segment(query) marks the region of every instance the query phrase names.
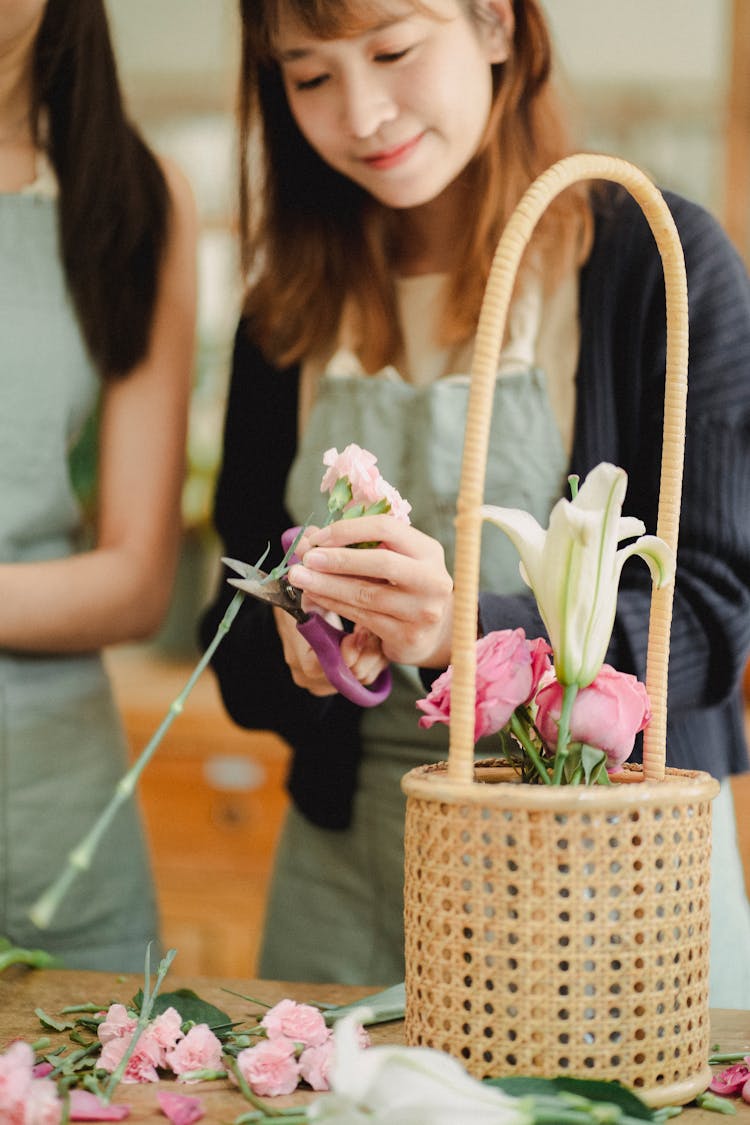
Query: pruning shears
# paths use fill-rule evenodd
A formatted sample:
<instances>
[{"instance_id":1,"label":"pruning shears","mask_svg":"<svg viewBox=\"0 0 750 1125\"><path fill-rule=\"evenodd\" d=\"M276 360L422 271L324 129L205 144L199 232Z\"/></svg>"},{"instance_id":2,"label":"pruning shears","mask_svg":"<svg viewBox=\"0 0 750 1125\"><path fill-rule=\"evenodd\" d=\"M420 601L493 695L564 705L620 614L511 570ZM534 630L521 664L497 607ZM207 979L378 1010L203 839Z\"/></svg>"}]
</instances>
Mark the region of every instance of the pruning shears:
<instances>
[{"instance_id":1,"label":"pruning shears","mask_svg":"<svg viewBox=\"0 0 750 1125\"><path fill-rule=\"evenodd\" d=\"M370 687L363 685L353 674L342 658L340 647L346 632L330 623L318 612L307 612L301 608L301 592L283 577L277 578L248 563L224 557L223 563L241 577L229 578L228 583L262 602L281 608L295 619L297 629L316 653L324 673L332 686L349 700L362 707L375 707L387 698L391 689L391 673L389 668L385 668Z\"/></svg>"}]
</instances>

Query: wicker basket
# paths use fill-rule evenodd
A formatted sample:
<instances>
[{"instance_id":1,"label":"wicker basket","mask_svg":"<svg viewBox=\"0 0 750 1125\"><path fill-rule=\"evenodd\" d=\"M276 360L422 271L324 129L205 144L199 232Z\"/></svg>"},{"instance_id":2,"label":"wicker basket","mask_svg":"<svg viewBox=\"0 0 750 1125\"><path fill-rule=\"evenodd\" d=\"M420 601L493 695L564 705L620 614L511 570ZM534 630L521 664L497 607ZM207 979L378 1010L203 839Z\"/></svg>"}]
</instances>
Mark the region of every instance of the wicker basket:
<instances>
[{"instance_id":1,"label":"wicker basket","mask_svg":"<svg viewBox=\"0 0 750 1125\"><path fill-rule=\"evenodd\" d=\"M483 491L495 370L518 263L548 202L573 182L599 178L621 183L637 199L650 225L662 257L667 295L667 365L664 432L657 533L676 550L682 477L687 379L687 292L682 250L672 217L659 192L642 172L622 159L580 154L559 162L531 185L508 224L496 252L478 326L458 504L450 748L448 762L414 769L401 782L407 797L405 850L406 1042L438 1047L460 1058L474 1075L559 1075L620 1080L653 1106L688 1102L710 1082L708 992L711 803L719 784L706 773L666 769L666 688L673 587L652 591L646 683L654 715L645 736L643 767L626 767L613 787L550 787L518 784L503 763L474 761L475 638Z\"/></svg>"}]
</instances>

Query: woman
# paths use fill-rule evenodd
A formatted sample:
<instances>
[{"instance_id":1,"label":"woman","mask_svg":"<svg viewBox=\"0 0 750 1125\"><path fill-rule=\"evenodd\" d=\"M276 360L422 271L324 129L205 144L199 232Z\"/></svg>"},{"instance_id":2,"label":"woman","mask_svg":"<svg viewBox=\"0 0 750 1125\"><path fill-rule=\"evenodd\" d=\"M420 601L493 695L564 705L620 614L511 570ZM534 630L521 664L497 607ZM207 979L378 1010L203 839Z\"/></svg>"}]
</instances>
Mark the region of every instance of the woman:
<instances>
[{"instance_id":1,"label":"woman","mask_svg":"<svg viewBox=\"0 0 750 1125\"><path fill-rule=\"evenodd\" d=\"M132 806L120 814L89 872L82 874L47 931L29 922L28 909L57 872L60 860L97 816L126 765L124 738L98 651L102 646L145 637L156 629L167 607L180 539L180 501L194 334L196 217L183 175L157 162L125 115L102 1L94 0L3 0L0 28L0 349L2 364L0 436L0 931L18 945L43 946L69 966L127 971L141 969L147 941L158 937L154 893L140 822ZM87 544L68 466L68 453L96 407L100 411L95 541Z\"/></svg>"},{"instance_id":2,"label":"woman","mask_svg":"<svg viewBox=\"0 0 750 1125\"><path fill-rule=\"evenodd\" d=\"M424 694L417 669L444 668L450 659L453 529L473 335L492 254L507 216L533 178L570 149L550 81L550 41L537 0L431 0L427 3L268 0L244 5L242 137L259 143L263 175L242 176L243 233L250 283L236 345L215 519L228 555L254 562L285 528L318 512L322 451L355 442L376 453L383 474L413 505L411 529L385 516L308 530L289 578L309 600L358 624L345 657L364 683L392 661L395 685L388 703L364 712L334 695L292 622L258 604L245 605L214 660L226 705L239 724L277 730L294 749L289 785L294 802L279 849L260 972L285 978L389 984L403 975L401 912L403 803L398 780L410 767L446 755L445 733L416 731L415 699ZM665 312L663 275L653 239L637 205L618 188L564 193L539 226L519 280L498 369L485 502L530 511L543 526L571 471L583 477L600 460L616 462L630 474L626 508L656 526L664 381ZM705 768L721 779L747 765L739 708L739 677L750 642L750 380L750 287L740 262L713 221L696 206L668 196L686 248L693 332L685 491L670 682L670 765ZM533 598L520 581L516 552L500 535L483 542L478 629L522 626L531 638L544 632ZM647 570L625 569L608 661L622 670L644 676L650 590ZM717 902L725 904L720 934L750 935L727 782L717 819ZM741 1004L750 997L750 979L714 983L713 1003ZM224 589L204 618L204 639L211 637L231 591ZM356 542L380 541L383 549L351 550Z\"/></svg>"}]
</instances>

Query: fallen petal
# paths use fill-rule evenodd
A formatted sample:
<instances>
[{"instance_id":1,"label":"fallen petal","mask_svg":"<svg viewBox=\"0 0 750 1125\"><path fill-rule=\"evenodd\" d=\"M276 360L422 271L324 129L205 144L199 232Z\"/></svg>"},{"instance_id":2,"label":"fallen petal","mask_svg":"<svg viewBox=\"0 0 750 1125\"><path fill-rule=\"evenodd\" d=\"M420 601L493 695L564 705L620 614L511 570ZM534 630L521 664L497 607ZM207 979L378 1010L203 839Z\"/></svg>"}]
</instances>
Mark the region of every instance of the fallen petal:
<instances>
[{"instance_id":1,"label":"fallen petal","mask_svg":"<svg viewBox=\"0 0 750 1125\"><path fill-rule=\"evenodd\" d=\"M163 1091L157 1094L160 1109L173 1125L192 1125L204 1116L204 1110L199 1098Z\"/></svg>"},{"instance_id":2,"label":"fallen petal","mask_svg":"<svg viewBox=\"0 0 750 1125\"><path fill-rule=\"evenodd\" d=\"M106 1104L89 1091L81 1089L72 1089L69 1096L69 1118L70 1122L81 1121L120 1121L130 1116L130 1108L126 1106Z\"/></svg>"}]
</instances>

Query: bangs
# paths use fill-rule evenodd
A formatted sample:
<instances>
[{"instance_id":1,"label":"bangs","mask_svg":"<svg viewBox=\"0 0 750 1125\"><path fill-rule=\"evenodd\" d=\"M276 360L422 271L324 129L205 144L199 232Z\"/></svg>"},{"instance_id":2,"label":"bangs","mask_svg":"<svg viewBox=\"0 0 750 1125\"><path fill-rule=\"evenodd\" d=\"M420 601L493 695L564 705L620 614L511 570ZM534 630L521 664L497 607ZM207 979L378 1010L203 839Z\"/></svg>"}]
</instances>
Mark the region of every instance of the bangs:
<instances>
[{"instance_id":1,"label":"bangs","mask_svg":"<svg viewBox=\"0 0 750 1125\"><path fill-rule=\"evenodd\" d=\"M247 32L251 38L256 56L268 62L277 56L275 46L282 14L296 22L314 37L322 39L348 38L364 33L380 23L407 15L412 11L430 12L429 0L260 0L243 0L243 21Z\"/></svg>"}]
</instances>

